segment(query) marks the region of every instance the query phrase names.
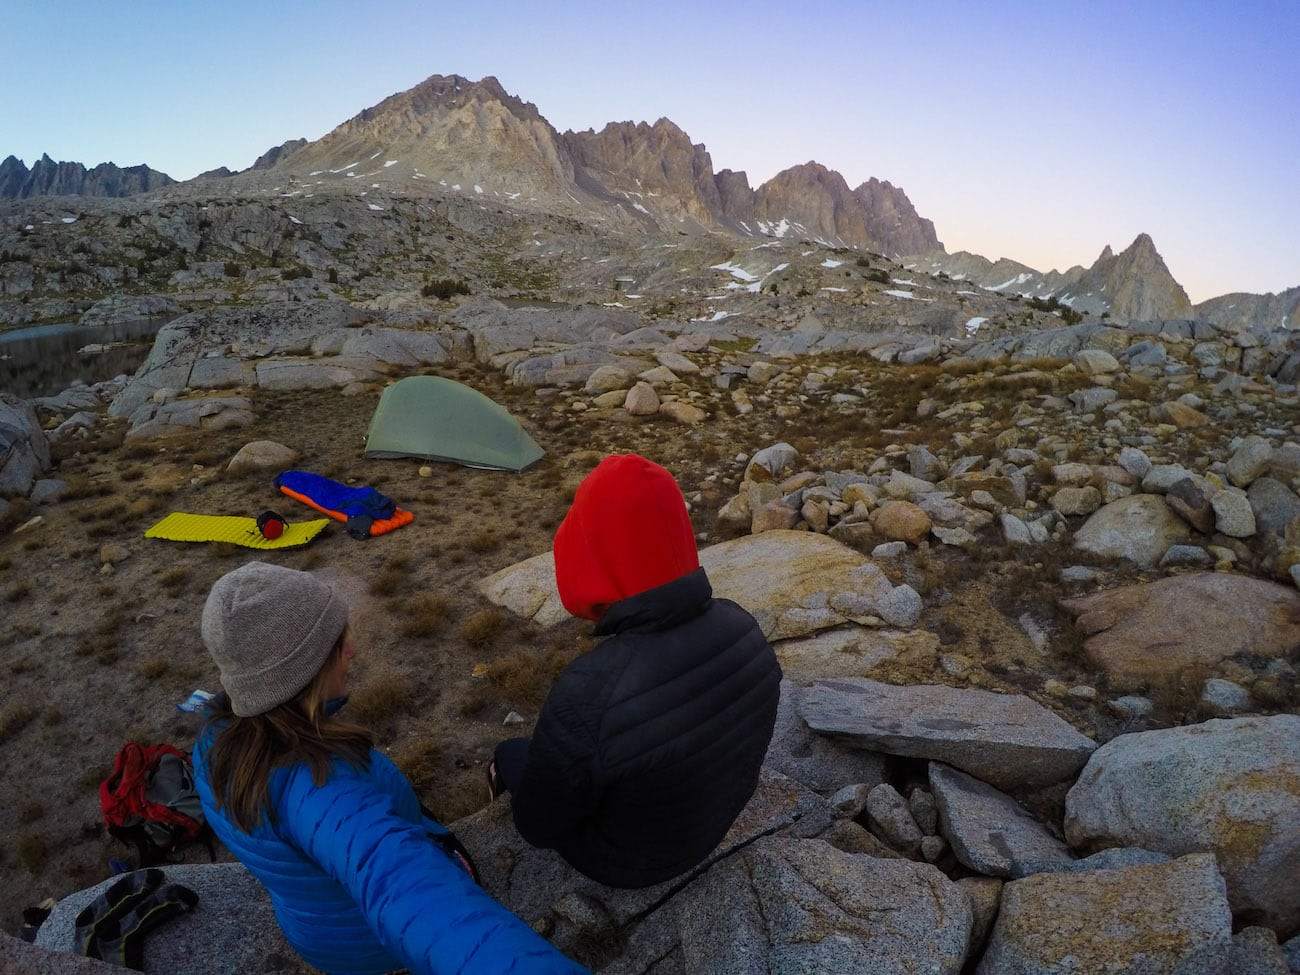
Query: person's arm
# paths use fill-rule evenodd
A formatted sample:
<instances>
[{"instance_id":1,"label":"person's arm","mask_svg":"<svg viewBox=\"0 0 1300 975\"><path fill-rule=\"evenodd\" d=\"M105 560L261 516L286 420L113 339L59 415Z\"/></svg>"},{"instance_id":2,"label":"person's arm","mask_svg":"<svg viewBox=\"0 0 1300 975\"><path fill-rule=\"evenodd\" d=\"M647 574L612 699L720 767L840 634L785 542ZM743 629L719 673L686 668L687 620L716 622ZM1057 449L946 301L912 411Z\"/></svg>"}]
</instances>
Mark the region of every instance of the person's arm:
<instances>
[{"instance_id":1,"label":"person's arm","mask_svg":"<svg viewBox=\"0 0 1300 975\"><path fill-rule=\"evenodd\" d=\"M278 830L350 892L379 941L415 975L533 975L576 975L588 970L567 958L483 890L427 836L421 824L410 822L394 812L392 798L355 773L336 768L324 786L315 788L305 767L287 783Z\"/></svg>"},{"instance_id":2,"label":"person's arm","mask_svg":"<svg viewBox=\"0 0 1300 975\"><path fill-rule=\"evenodd\" d=\"M529 747L521 783L511 794L512 812L517 830L528 842L537 847L554 847L570 834L599 807L604 783L600 771L597 709L593 708L588 683L572 673L562 676L550 693L539 716Z\"/></svg>"}]
</instances>

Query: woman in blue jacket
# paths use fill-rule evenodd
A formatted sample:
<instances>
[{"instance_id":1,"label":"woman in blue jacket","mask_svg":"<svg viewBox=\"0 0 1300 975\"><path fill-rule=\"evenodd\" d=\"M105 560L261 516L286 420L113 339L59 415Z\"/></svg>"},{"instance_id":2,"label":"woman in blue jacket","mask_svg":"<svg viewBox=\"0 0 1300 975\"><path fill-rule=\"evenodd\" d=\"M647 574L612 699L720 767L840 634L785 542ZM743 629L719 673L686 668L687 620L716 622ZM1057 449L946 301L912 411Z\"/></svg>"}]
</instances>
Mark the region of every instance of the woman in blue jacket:
<instances>
[{"instance_id":1,"label":"woman in blue jacket","mask_svg":"<svg viewBox=\"0 0 1300 975\"><path fill-rule=\"evenodd\" d=\"M252 561L219 579L209 594L202 617L202 639L219 668L223 687L194 750L196 781L205 814L220 839L266 887L286 938L307 962L330 975L379 975L401 969L419 973L565 973L585 972L477 886L447 829L425 817L411 785L391 761L373 748L369 731L335 717L328 703L344 695L352 650L346 605L332 588L308 573Z\"/></svg>"}]
</instances>

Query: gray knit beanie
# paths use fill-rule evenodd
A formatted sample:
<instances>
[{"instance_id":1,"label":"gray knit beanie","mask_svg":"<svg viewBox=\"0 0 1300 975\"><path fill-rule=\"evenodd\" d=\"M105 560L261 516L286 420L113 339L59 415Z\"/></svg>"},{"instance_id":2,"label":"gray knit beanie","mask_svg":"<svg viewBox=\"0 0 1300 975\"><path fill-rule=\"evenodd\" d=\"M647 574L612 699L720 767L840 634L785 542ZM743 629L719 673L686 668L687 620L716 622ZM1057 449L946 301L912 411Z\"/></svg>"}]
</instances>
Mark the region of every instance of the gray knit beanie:
<instances>
[{"instance_id":1,"label":"gray knit beanie","mask_svg":"<svg viewBox=\"0 0 1300 975\"><path fill-rule=\"evenodd\" d=\"M253 560L218 579L206 600L201 623L202 639L219 668L221 684L229 696L236 716L257 715L291 699L311 682L319 672L348 623L348 609L336 591L309 573Z\"/></svg>"}]
</instances>

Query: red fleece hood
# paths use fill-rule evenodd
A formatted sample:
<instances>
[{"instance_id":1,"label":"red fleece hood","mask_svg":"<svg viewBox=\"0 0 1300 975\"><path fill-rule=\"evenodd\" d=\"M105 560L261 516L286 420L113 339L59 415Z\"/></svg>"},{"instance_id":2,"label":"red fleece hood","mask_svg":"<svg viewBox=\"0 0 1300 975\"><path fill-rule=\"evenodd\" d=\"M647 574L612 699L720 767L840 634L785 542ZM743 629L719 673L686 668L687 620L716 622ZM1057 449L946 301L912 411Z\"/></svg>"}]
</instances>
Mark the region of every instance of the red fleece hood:
<instances>
[{"instance_id":1,"label":"red fleece hood","mask_svg":"<svg viewBox=\"0 0 1300 975\"><path fill-rule=\"evenodd\" d=\"M553 547L557 587L562 603L575 616L598 620L613 603L672 581L699 568L698 552L684 499L672 475L664 468L635 454L607 456L580 484L571 508L556 534Z\"/></svg>"}]
</instances>

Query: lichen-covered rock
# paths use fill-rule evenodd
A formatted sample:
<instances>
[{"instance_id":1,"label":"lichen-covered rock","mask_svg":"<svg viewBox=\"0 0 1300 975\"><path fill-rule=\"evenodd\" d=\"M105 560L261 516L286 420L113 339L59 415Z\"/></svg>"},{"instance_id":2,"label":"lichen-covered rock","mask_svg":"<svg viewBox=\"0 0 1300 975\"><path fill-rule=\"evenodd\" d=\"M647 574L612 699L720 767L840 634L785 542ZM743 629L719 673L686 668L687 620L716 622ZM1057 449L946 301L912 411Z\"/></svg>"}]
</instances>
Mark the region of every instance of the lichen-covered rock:
<instances>
[{"instance_id":1,"label":"lichen-covered rock","mask_svg":"<svg viewBox=\"0 0 1300 975\"><path fill-rule=\"evenodd\" d=\"M1004 885L1001 909L976 975L1132 975L1227 975L1231 949L1231 914L1213 856L1196 854L1165 864L1062 874L1039 873Z\"/></svg>"},{"instance_id":2,"label":"lichen-covered rock","mask_svg":"<svg viewBox=\"0 0 1300 975\"><path fill-rule=\"evenodd\" d=\"M1177 855L1201 851L1213 853L1227 882L1229 897L1238 920L1265 924L1287 938L1300 931L1300 773L1300 716L1284 714L1207 721L1201 724L1118 736L1096 751L1067 795L1065 828L1068 841L1076 848L1091 850L1117 845L1130 845Z\"/></svg>"},{"instance_id":3,"label":"lichen-covered rock","mask_svg":"<svg viewBox=\"0 0 1300 975\"><path fill-rule=\"evenodd\" d=\"M783 842L764 839L703 877L682 895L682 953L685 972L736 975L753 972L887 972L903 975L957 975L967 956L973 921L971 905L960 888L932 866L904 860L890 860L846 853L818 840Z\"/></svg>"}]
</instances>

